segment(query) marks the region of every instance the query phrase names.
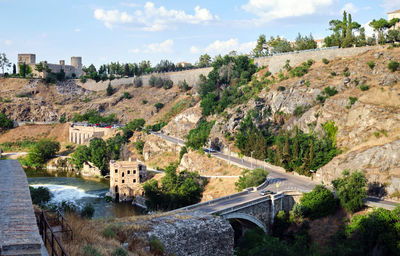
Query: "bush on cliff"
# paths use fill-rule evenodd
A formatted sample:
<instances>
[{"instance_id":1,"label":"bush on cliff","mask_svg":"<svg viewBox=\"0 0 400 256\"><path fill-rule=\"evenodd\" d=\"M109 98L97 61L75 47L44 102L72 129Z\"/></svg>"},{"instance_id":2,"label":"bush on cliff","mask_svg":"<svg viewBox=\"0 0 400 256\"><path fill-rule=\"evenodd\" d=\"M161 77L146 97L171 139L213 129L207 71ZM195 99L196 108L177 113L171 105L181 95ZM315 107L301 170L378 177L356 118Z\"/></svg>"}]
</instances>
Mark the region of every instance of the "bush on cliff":
<instances>
[{"instance_id":1,"label":"bush on cliff","mask_svg":"<svg viewBox=\"0 0 400 256\"><path fill-rule=\"evenodd\" d=\"M9 129L13 128L13 121L9 118L3 113L0 113L0 131Z\"/></svg>"},{"instance_id":2,"label":"bush on cliff","mask_svg":"<svg viewBox=\"0 0 400 256\"><path fill-rule=\"evenodd\" d=\"M185 143L186 147L191 148L194 150L197 150L201 148L206 145L211 130L215 122L208 122L204 120L201 120L195 129L190 130L187 136L186 137L186 141Z\"/></svg>"},{"instance_id":3,"label":"bush on cliff","mask_svg":"<svg viewBox=\"0 0 400 256\"><path fill-rule=\"evenodd\" d=\"M267 176L269 173L268 171L261 168L259 168L252 170L253 171L247 170L243 171L241 176L240 176L238 181L235 184L236 188L238 191L242 191L244 189L252 187L256 187L260 185L266 180Z\"/></svg>"}]
</instances>

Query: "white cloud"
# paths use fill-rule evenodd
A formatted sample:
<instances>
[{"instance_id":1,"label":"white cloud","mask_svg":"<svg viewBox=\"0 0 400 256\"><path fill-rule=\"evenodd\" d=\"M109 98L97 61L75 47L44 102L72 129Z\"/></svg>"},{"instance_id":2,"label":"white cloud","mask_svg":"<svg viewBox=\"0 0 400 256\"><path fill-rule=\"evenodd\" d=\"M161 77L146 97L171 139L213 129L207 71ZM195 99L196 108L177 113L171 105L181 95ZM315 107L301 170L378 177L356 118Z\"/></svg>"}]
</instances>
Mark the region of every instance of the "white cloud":
<instances>
[{"instance_id":1,"label":"white cloud","mask_svg":"<svg viewBox=\"0 0 400 256\"><path fill-rule=\"evenodd\" d=\"M158 31L167 29L167 28L177 24L204 24L218 19L218 17L214 15L207 9L196 6L194 9L194 14L188 14L182 10L166 9L163 5L157 8L153 2L147 2L144 6L137 9L131 14L117 10L112 10L96 9L94 12L94 17L98 20L102 21L107 28L111 28L117 25L127 24L131 27L147 31Z\"/></svg>"},{"instance_id":2,"label":"white cloud","mask_svg":"<svg viewBox=\"0 0 400 256\"><path fill-rule=\"evenodd\" d=\"M246 11L255 15L258 16L260 22L267 22L273 20L282 18L297 17L307 15L311 15L317 13L321 9L329 6L333 4L335 0L284 0L286 1L278 0L248 0L250 1L246 4L241 7Z\"/></svg>"},{"instance_id":3,"label":"white cloud","mask_svg":"<svg viewBox=\"0 0 400 256\"><path fill-rule=\"evenodd\" d=\"M130 53L134 53L135 54L140 52L141 51L137 48L133 48L135 49L129 49L128 52Z\"/></svg>"},{"instance_id":4,"label":"white cloud","mask_svg":"<svg viewBox=\"0 0 400 256\"><path fill-rule=\"evenodd\" d=\"M385 10L386 11L388 12L398 10L400 7L400 0L381 0L382 4L382 6Z\"/></svg>"},{"instance_id":5,"label":"white cloud","mask_svg":"<svg viewBox=\"0 0 400 256\"><path fill-rule=\"evenodd\" d=\"M358 12L359 10L354 4L350 2L351 3L346 3L341 10L340 13L340 14L344 13L342 12L345 11L349 13L354 14Z\"/></svg>"},{"instance_id":6,"label":"white cloud","mask_svg":"<svg viewBox=\"0 0 400 256\"><path fill-rule=\"evenodd\" d=\"M203 53L207 53L212 55L225 54L226 54L232 51L237 51L239 54L242 53L246 54L251 52L257 43L255 41L242 43L239 43L238 39L234 38L231 38L231 39L224 41L217 40L210 44L206 47L203 49L199 49L198 47L194 46L190 47L190 52L194 54Z\"/></svg>"},{"instance_id":7,"label":"white cloud","mask_svg":"<svg viewBox=\"0 0 400 256\"><path fill-rule=\"evenodd\" d=\"M12 40L6 40L8 39L4 40L4 44L8 46L12 45L13 41L12 43Z\"/></svg>"},{"instance_id":8,"label":"white cloud","mask_svg":"<svg viewBox=\"0 0 400 256\"><path fill-rule=\"evenodd\" d=\"M79 32L82 30L80 28L77 28L73 30L78 33Z\"/></svg>"},{"instance_id":9,"label":"white cloud","mask_svg":"<svg viewBox=\"0 0 400 256\"><path fill-rule=\"evenodd\" d=\"M190 49L190 53L195 54L196 54L200 53L200 49L198 47L194 46L193 45Z\"/></svg>"},{"instance_id":10,"label":"white cloud","mask_svg":"<svg viewBox=\"0 0 400 256\"><path fill-rule=\"evenodd\" d=\"M133 21L133 17L129 15L125 12L121 12L118 10L108 10L108 11L101 9L96 9L94 13L94 17L99 20L103 21L105 26L110 29L116 24L123 24L128 23Z\"/></svg>"},{"instance_id":11,"label":"white cloud","mask_svg":"<svg viewBox=\"0 0 400 256\"><path fill-rule=\"evenodd\" d=\"M173 47L174 43L173 40L169 39L165 41L160 43L154 43L146 45L145 48L144 52L147 53L172 53L173 51Z\"/></svg>"}]
</instances>

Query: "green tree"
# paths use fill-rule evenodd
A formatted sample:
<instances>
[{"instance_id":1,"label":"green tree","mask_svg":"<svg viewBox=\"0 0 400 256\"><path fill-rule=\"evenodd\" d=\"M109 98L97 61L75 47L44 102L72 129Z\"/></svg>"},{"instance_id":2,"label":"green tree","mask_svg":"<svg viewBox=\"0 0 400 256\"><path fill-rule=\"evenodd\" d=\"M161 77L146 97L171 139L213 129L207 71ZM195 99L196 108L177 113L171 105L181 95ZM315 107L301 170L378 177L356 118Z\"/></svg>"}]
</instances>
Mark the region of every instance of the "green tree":
<instances>
[{"instance_id":1,"label":"green tree","mask_svg":"<svg viewBox=\"0 0 400 256\"><path fill-rule=\"evenodd\" d=\"M114 91L111 85L111 83L110 81L107 87L106 92L107 96L112 96L114 92Z\"/></svg>"},{"instance_id":2,"label":"green tree","mask_svg":"<svg viewBox=\"0 0 400 256\"><path fill-rule=\"evenodd\" d=\"M211 130L213 126L215 121L210 123L202 119L198 124L196 128L189 131L188 136L187 134L186 139L185 146L192 149L197 150L201 148L206 145Z\"/></svg>"},{"instance_id":3,"label":"green tree","mask_svg":"<svg viewBox=\"0 0 400 256\"><path fill-rule=\"evenodd\" d=\"M366 192L367 180L362 172L358 171L354 171L350 176L349 170L344 170L341 178L335 179L332 183L336 191L338 197L343 208L351 212L354 212L362 208L364 199L367 197Z\"/></svg>"},{"instance_id":4,"label":"green tree","mask_svg":"<svg viewBox=\"0 0 400 256\"><path fill-rule=\"evenodd\" d=\"M252 170L253 171L247 170L243 171L241 176L240 176L238 181L235 184L236 188L238 191L242 191L244 189L252 187L256 187L262 184L266 179L269 173L268 171L261 168L259 168Z\"/></svg>"},{"instance_id":5,"label":"green tree","mask_svg":"<svg viewBox=\"0 0 400 256\"><path fill-rule=\"evenodd\" d=\"M16 75L16 66L17 65L13 64L13 72L12 70L13 75Z\"/></svg>"},{"instance_id":6,"label":"green tree","mask_svg":"<svg viewBox=\"0 0 400 256\"><path fill-rule=\"evenodd\" d=\"M19 65L19 73L20 77L23 77L24 78L32 72L31 67L28 65L24 63L20 64Z\"/></svg>"},{"instance_id":7,"label":"green tree","mask_svg":"<svg viewBox=\"0 0 400 256\"><path fill-rule=\"evenodd\" d=\"M267 37L263 34L261 34L258 39L255 48L253 49L253 53L254 57L258 57L265 56L267 53L263 50L265 50L266 38Z\"/></svg>"},{"instance_id":8,"label":"green tree","mask_svg":"<svg viewBox=\"0 0 400 256\"><path fill-rule=\"evenodd\" d=\"M321 185L317 185L311 192L307 193L303 193L303 197L300 200L301 205L305 207L305 216L314 219L326 216L331 214L335 212L337 204L334 196L332 192L326 188Z\"/></svg>"},{"instance_id":9,"label":"green tree","mask_svg":"<svg viewBox=\"0 0 400 256\"><path fill-rule=\"evenodd\" d=\"M9 118L3 113L0 113L0 131L5 130L6 130L10 129L14 127L13 121Z\"/></svg>"},{"instance_id":10,"label":"green tree","mask_svg":"<svg viewBox=\"0 0 400 256\"><path fill-rule=\"evenodd\" d=\"M107 171L108 169L108 164L109 158L107 150L107 145L105 141L100 138L95 138L90 141L89 151L90 149L90 159L93 164L100 169L103 173Z\"/></svg>"},{"instance_id":11,"label":"green tree","mask_svg":"<svg viewBox=\"0 0 400 256\"><path fill-rule=\"evenodd\" d=\"M386 44L385 31L393 26L398 22L399 22L400 19L396 18L392 19L393 20L388 21L385 19L382 18L378 20L372 20L369 24L378 34L378 42L381 44Z\"/></svg>"},{"instance_id":12,"label":"green tree","mask_svg":"<svg viewBox=\"0 0 400 256\"><path fill-rule=\"evenodd\" d=\"M81 216L81 217L85 218L90 219L93 217L95 210L92 204L88 203L86 203L80 214Z\"/></svg>"},{"instance_id":13,"label":"green tree","mask_svg":"<svg viewBox=\"0 0 400 256\"><path fill-rule=\"evenodd\" d=\"M156 108L157 113L160 109L164 107L164 104L159 102L154 105Z\"/></svg>"},{"instance_id":14,"label":"green tree","mask_svg":"<svg viewBox=\"0 0 400 256\"><path fill-rule=\"evenodd\" d=\"M91 153L90 149L85 145L79 145L75 150L72 156L71 161L75 166L78 170L82 169L84 163L88 161L90 161Z\"/></svg>"},{"instance_id":15,"label":"green tree","mask_svg":"<svg viewBox=\"0 0 400 256\"><path fill-rule=\"evenodd\" d=\"M40 206L49 202L51 198L51 194L48 188L44 187L41 187L35 188L31 186L29 186L30 193L32 201L32 203Z\"/></svg>"},{"instance_id":16,"label":"green tree","mask_svg":"<svg viewBox=\"0 0 400 256\"><path fill-rule=\"evenodd\" d=\"M54 141L47 139L41 139L41 140L37 142L35 146L31 149L27 156L27 162L30 166L37 167L38 167L44 164L49 160L55 157L56 153L60 150L60 146L59 142Z\"/></svg>"},{"instance_id":17,"label":"green tree","mask_svg":"<svg viewBox=\"0 0 400 256\"><path fill-rule=\"evenodd\" d=\"M0 53L0 67L2 68L2 72L4 75L5 69L5 68L10 67L11 67L11 63L6 56L6 54L4 53Z\"/></svg>"},{"instance_id":18,"label":"green tree","mask_svg":"<svg viewBox=\"0 0 400 256\"><path fill-rule=\"evenodd\" d=\"M272 35L269 41L268 40L266 44L269 48L269 52L272 53L281 53L294 51L289 41L282 37L277 36L275 39Z\"/></svg>"},{"instance_id":19,"label":"green tree","mask_svg":"<svg viewBox=\"0 0 400 256\"><path fill-rule=\"evenodd\" d=\"M199 62L198 60L197 66L201 68L205 67L209 67L211 64L211 58L208 54L204 54L199 57Z\"/></svg>"},{"instance_id":20,"label":"green tree","mask_svg":"<svg viewBox=\"0 0 400 256\"><path fill-rule=\"evenodd\" d=\"M314 49L317 48L317 44L314 39L311 33L310 36L304 36L304 37L299 33L296 39L295 44L295 49L299 51L302 50Z\"/></svg>"}]
</instances>

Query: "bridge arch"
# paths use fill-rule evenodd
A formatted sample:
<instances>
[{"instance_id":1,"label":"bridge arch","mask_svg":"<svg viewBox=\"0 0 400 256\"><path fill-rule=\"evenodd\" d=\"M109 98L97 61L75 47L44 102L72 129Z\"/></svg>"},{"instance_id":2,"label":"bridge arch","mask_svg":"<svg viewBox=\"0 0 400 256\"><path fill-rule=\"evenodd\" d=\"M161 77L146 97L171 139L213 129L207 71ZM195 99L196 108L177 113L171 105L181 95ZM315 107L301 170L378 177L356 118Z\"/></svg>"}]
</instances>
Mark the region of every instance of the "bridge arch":
<instances>
[{"instance_id":1,"label":"bridge arch","mask_svg":"<svg viewBox=\"0 0 400 256\"><path fill-rule=\"evenodd\" d=\"M228 220L231 219L244 219L251 222L260 228L266 233L268 233L266 226L259 220L251 215L243 213L231 213L227 214L222 216L222 217Z\"/></svg>"}]
</instances>

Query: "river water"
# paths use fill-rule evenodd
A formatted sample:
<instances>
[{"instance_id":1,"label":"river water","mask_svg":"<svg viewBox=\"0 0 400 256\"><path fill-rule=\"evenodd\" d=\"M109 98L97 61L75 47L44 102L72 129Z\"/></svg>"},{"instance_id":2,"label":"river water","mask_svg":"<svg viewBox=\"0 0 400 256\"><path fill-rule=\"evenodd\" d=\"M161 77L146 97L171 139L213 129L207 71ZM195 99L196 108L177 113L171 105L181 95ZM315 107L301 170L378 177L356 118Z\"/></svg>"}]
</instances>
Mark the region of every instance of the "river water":
<instances>
[{"instance_id":1,"label":"river water","mask_svg":"<svg viewBox=\"0 0 400 256\"><path fill-rule=\"evenodd\" d=\"M48 203L55 204L60 204L65 201L74 203L78 208L82 208L87 203L91 203L95 209L94 218L123 217L138 215L143 214L143 210L129 203L122 203L108 202L103 198L108 191L108 186L102 183L90 181L75 177L54 177L50 174L42 176L51 176L49 177L32 177L28 178L29 185L36 188L41 186L49 189L52 195L51 201Z\"/></svg>"}]
</instances>

